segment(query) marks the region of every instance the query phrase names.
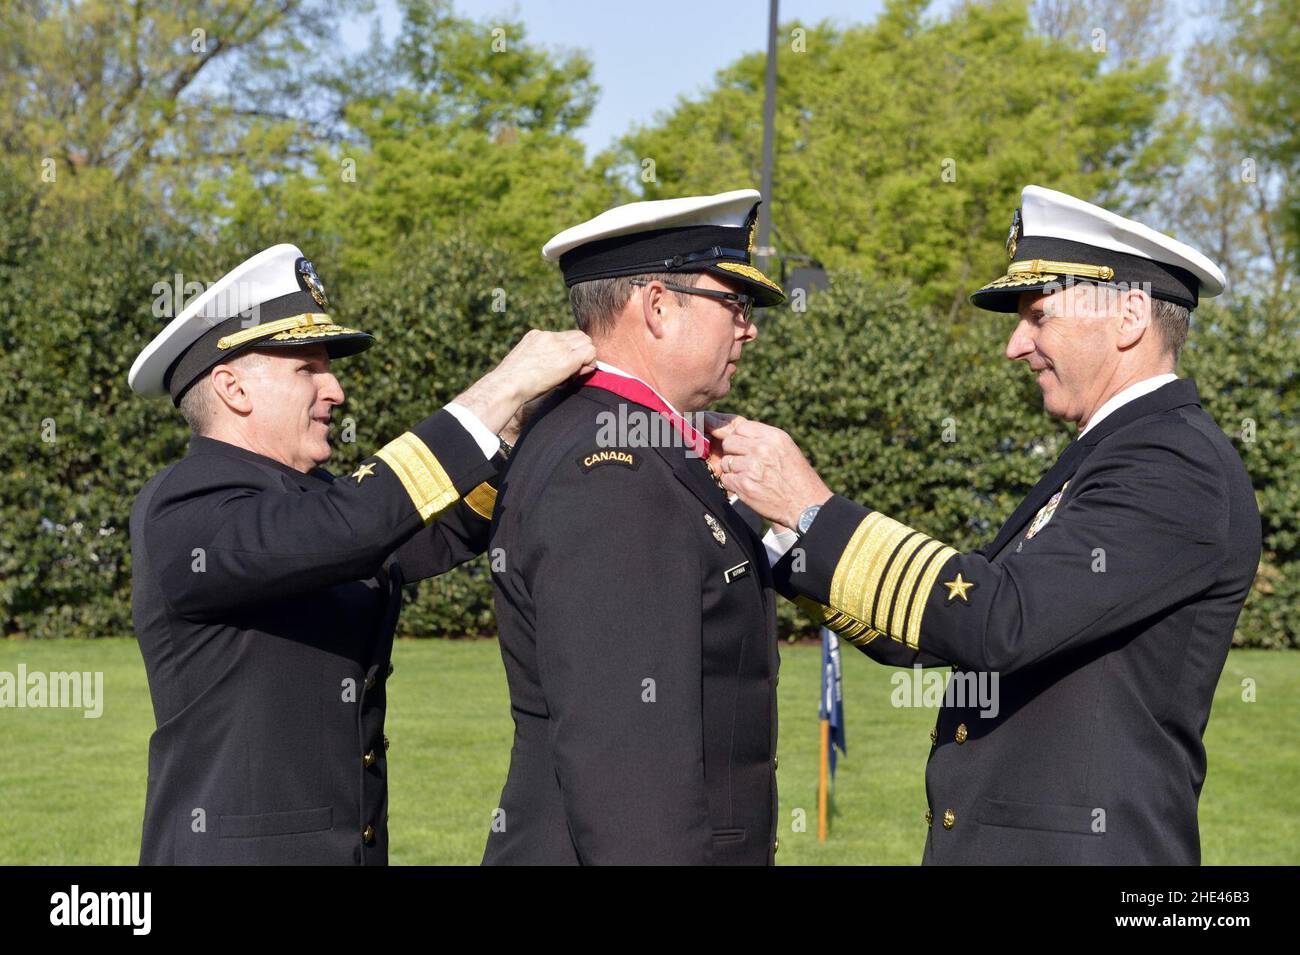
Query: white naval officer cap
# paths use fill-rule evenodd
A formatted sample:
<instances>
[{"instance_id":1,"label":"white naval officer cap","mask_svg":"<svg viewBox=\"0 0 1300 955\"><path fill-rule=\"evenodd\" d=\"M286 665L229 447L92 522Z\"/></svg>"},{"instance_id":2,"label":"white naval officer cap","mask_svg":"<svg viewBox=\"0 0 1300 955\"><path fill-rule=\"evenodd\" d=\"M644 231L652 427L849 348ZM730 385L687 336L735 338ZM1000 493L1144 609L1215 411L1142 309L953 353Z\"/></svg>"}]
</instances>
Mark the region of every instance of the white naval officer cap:
<instances>
[{"instance_id":1,"label":"white naval officer cap","mask_svg":"<svg viewBox=\"0 0 1300 955\"><path fill-rule=\"evenodd\" d=\"M1226 281L1222 271L1201 252L1145 225L1059 191L1028 184L1022 191L1020 208L1014 214L1006 245L1009 262L1007 273L969 296L975 306L997 312L1016 312L1021 293L1060 287L1079 281L1091 281L1105 285L1146 288L1152 297L1194 309L1200 298L1221 295Z\"/></svg>"},{"instance_id":2,"label":"white naval officer cap","mask_svg":"<svg viewBox=\"0 0 1300 955\"><path fill-rule=\"evenodd\" d=\"M542 255L547 260L558 261L567 286L598 279L661 272L708 272L738 284L754 297L756 307L778 305L786 300L780 285L753 265L754 237L761 194L755 189L741 189L713 195L636 202L619 206L557 234L543 246Z\"/></svg>"},{"instance_id":3,"label":"white naval officer cap","mask_svg":"<svg viewBox=\"0 0 1300 955\"><path fill-rule=\"evenodd\" d=\"M138 355L127 377L131 388L147 398L170 394L177 405L185 389L215 365L248 350L296 346L317 342L325 344L331 359L351 355L368 348L375 341L369 334L335 324L327 313L329 304L325 289L311 262L293 244L280 244L260 252L231 270L186 306Z\"/></svg>"}]
</instances>

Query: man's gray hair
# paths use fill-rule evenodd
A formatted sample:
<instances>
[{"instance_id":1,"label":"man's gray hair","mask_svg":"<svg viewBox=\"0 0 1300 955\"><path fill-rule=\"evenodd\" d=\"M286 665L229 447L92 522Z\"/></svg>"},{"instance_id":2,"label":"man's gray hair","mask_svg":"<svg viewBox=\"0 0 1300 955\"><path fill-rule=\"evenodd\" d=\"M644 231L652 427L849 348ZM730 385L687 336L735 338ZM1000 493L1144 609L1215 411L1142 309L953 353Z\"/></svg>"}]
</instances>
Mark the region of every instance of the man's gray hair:
<instances>
[{"instance_id":1,"label":"man's gray hair","mask_svg":"<svg viewBox=\"0 0 1300 955\"><path fill-rule=\"evenodd\" d=\"M209 382L209 377L205 374L191 384L180 397L178 404L179 411L189 427L192 434L196 436L203 436L210 425L214 410L214 398Z\"/></svg>"},{"instance_id":2,"label":"man's gray hair","mask_svg":"<svg viewBox=\"0 0 1300 955\"><path fill-rule=\"evenodd\" d=\"M591 336L611 331L618 315L627 304L636 288L634 281L654 281L692 287L696 285L700 276L699 272L657 273L592 280L576 284L570 288L570 303L579 329ZM689 294L674 292L675 297L680 305L685 306L689 301Z\"/></svg>"},{"instance_id":3,"label":"man's gray hair","mask_svg":"<svg viewBox=\"0 0 1300 955\"><path fill-rule=\"evenodd\" d=\"M202 436L208 433L218 407L218 401L210 388L210 372L201 376L185 390L178 403L178 409L194 435ZM247 368L261 362L267 357L264 351L251 350L240 354L222 364Z\"/></svg>"},{"instance_id":4,"label":"man's gray hair","mask_svg":"<svg viewBox=\"0 0 1300 955\"><path fill-rule=\"evenodd\" d=\"M1187 340L1190 320L1190 311L1187 307L1165 300L1152 298L1151 302L1152 320L1159 333L1166 353L1172 356L1176 368L1179 355Z\"/></svg>"}]
</instances>

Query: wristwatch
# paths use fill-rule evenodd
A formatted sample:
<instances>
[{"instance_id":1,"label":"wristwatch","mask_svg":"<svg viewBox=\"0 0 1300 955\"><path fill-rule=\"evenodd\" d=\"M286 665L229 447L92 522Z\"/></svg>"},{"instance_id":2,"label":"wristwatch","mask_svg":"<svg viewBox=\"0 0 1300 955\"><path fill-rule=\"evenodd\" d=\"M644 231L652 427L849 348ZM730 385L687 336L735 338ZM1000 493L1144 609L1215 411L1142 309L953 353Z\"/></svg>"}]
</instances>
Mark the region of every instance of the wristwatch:
<instances>
[{"instance_id":1,"label":"wristwatch","mask_svg":"<svg viewBox=\"0 0 1300 955\"><path fill-rule=\"evenodd\" d=\"M795 530L801 537L808 532L821 508L821 505L815 504L805 508L800 512Z\"/></svg>"}]
</instances>

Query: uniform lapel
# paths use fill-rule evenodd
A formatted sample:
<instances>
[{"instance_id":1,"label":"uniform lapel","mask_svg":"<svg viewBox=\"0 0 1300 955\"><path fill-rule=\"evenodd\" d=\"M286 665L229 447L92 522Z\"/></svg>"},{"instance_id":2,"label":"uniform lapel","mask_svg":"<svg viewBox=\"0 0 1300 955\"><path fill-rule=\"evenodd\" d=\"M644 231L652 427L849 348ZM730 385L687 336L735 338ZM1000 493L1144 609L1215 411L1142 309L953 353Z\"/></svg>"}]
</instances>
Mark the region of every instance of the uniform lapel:
<instances>
[{"instance_id":1,"label":"uniform lapel","mask_svg":"<svg viewBox=\"0 0 1300 955\"><path fill-rule=\"evenodd\" d=\"M713 479L707 462L689 453L689 449L683 446L671 446L663 447L656 445L653 450L668 463L677 479L702 503L707 511L726 528L726 533L737 539L754 569L759 567L756 539L749 527L731 505L725 492ZM621 404L655 416L659 412L600 388L584 388L583 395L615 412Z\"/></svg>"},{"instance_id":2,"label":"uniform lapel","mask_svg":"<svg viewBox=\"0 0 1300 955\"><path fill-rule=\"evenodd\" d=\"M1160 413L1184 406L1200 404L1198 390L1193 379L1178 379L1123 405L1107 416L1084 436L1080 442L1094 446L1106 436L1144 416Z\"/></svg>"},{"instance_id":3,"label":"uniform lapel","mask_svg":"<svg viewBox=\"0 0 1300 955\"><path fill-rule=\"evenodd\" d=\"M707 463L702 459L688 455L686 448L656 448L657 452L670 464L676 477L698 498L710 514L724 524L728 534L738 541L752 568L751 572L760 574L760 580L766 568L766 556L761 562L758 558L757 539L748 525L731 504L724 490L714 481Z\"/></svg>"},{"instance_id":4,"label":"uniform lapel","mask_svg":"<svg viewBox=\"0 0 1300 955\"><path fill-rule=\"evenodd\" d=\"M991 557L1001 551L1011 539L1073 474L1091 447L1076 440L1070 443L1049 471L1039 481L1003 525L994 541L981 551Z\"/></svg>"},{"instance_id":5,"label":"uniform lapel","mask_svg":"<svg viewBox=\"0 0 1300 955\"><path fill-rule=\"evenodd\" d=\"M1142 417L1189 404L1200 404L1195 382L1190 379L1179 379L1125 404L1108 415L1084 436L1072 441L1045 476L1041 479L1004 524L993 542L980 550L989 558L996 556L1077 470L1088 455L1104 437Z\"/></svg>"}]
</instances>

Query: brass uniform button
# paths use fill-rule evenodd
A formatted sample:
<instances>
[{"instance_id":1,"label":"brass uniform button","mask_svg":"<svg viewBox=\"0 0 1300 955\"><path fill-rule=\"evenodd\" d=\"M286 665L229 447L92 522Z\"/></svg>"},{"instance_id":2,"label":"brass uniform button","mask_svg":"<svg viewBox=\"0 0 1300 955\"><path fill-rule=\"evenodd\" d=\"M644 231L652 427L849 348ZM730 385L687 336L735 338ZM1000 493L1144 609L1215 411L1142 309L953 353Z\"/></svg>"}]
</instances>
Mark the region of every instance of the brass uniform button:
<instances>
[{"instance_id":1,"label":"brass uniform button","mask_svg":"<svg viewBox=\"0 0 1300 955\"><path fill-rule=\"evenodd\" d=\"M384 748L386 753L389 749L391 744L390 738L385 735L384 734Z\"/></svg>"},{"instance_id":2,"label":"brass uniform button","mask_svg":"<svg viewBox=\"0 0 1300 955\"><path fill-rule=\"evenodd\" d=\"M944 811L943 820L943 825L946 830L951 830L955 824L956 815L954 811L950 809Z\"/></svg>"},{"instance_id":3,"label":"brass uniform button","mask_svg":"<svg viewBox=\"0 0 1300 955\"><path fill-rule=\"evenodd\" d=\"M927 808L925 815L925 819L927 824L927 827L931 827L933 822L933 813L931 809Z\"/></svg>"},{"instance_id":4,"label":"brass uniform button","mask_svg":"<svg viewBox=\"0 0 1300 955\"><path fill-rule=\"evenodd\" d=\"M774 840L773 849L773 853L779 852L779 838Z\"/></svg>"},{"instance_id":5,"label":"brass uniform button","mask_svg":"<svg viewBox=\"0 0 1300 955\"><path fill-rule=\"evenodd\" d=\"M932 745L937 745L938 737L938 731L937 726L930 731L930 738Z\"/></svg>"},{"instance_id":6,"label":"brass uniform button","mask_svg":"<svg viewBox=\"0 0 1300 955\"><path fill-rule=\"evenodd\" d=\"M372 825L367 825L362 834L363 842L367 845L373 844L375 837L375 831Z\"/></svg>"},{"instance_id":7,"label":"brass uniform button","mask_svg":"<svg viewBox=\"0 0 1300 955\"><path fill-rule=\"evenodd\" d=\"M391 660L388 662L387 675L390 676L393 674L395 667Z\"/></svg>"},{"instance_id":8,"label":"brass uniform button","mask_svg":"<svg viewBox=\"0 0 1300 955\"><path fill-rule=\"evenodd\" d=\"M773 761L773 770L776 771L779 767L779 757L774 756Z\"/></svg>"},{"instance_id":9,"label":"brass uniform button","mask_svg":"<svg viewBox=\"0 0 1300 955\"><path fill-rule=\"evenodd\" d=\"M969 734L966 724L962 723L956 728L955 741L959 744L963 744L967 739Z\"/></svg>"},{"instance_id":10,"label":"brass uniform button","mask_svg":"<svg viewBox=\"0 0 1300 955\"><path fill-rule=\"evenodd\" d=\"M367 768L373 765L377 758L375 752L372 750L366 753L363 758L363 766Z\"/></svg>"},{"instance_id":11,"label":"brass uniform button","mask_svg":"<svg viewBox=\"0 0 1300 955\"><path fill-rule=\"evenodd\" d=\"M373 673L367 675L364 684L365 689L368 690L373 689L376 684L376 679Z\"/></svg>"}]
</instances>

